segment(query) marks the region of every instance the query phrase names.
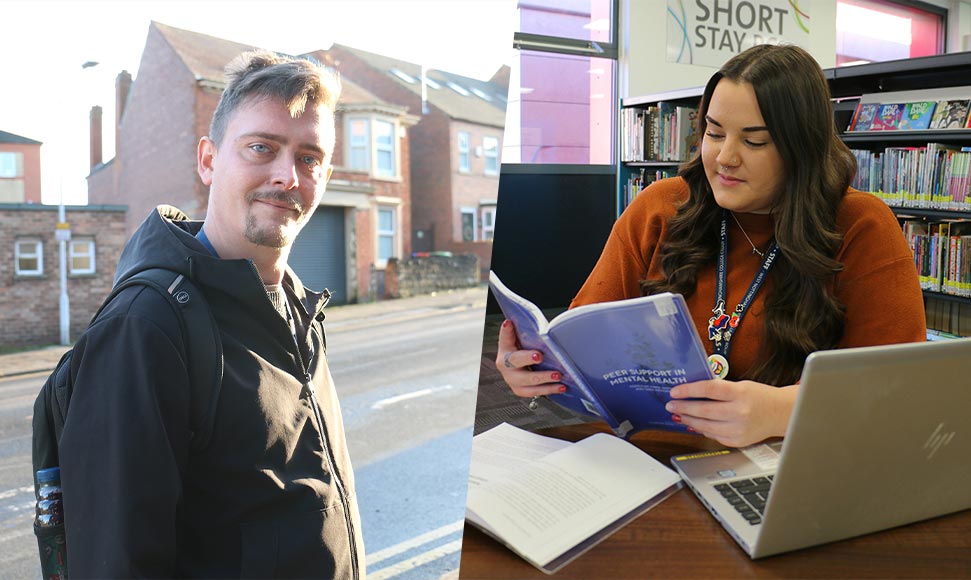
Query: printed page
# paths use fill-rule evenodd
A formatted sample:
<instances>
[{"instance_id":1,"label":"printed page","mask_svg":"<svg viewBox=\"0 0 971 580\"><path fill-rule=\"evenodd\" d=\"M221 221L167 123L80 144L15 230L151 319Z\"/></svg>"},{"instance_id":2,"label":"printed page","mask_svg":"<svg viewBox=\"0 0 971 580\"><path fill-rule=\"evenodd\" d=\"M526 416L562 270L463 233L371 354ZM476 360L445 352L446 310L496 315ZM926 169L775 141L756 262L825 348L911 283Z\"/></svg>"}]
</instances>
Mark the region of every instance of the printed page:
<instances>
[{"instance_id":1,"label":"printed page","mask_svg":"<svg viewBox=\"0 0 971 580\"><path fill-rule=\"evenodd\" d=\"M545 457L510 477L469 489L468 510L487 525L490 531L522 556L536 565L542 567L651 498L665 491L680 480L676 474L628 442L608 434L597 434Z\"/></svg>"},{"instance_id":2,"label":"printed page","mask_svg":"<svg viewBox=\"0 0 971 580\"><path fill-rule=\"evenodd\" d=\"M571 446L570 442L529 432L506 423L502 423L490 430L473 437L469 481L469 488L478 487L492 481L498 480L514 472L525 468L553 452Z\"/></svg>"}]
</instances>

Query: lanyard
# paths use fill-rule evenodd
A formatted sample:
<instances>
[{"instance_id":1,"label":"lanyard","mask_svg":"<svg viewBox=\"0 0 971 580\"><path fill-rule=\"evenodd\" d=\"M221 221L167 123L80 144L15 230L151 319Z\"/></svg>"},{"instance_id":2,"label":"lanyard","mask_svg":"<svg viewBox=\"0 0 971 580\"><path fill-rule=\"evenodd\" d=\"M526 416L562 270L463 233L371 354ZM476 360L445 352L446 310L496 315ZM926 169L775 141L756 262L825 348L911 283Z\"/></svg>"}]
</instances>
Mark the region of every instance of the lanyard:
<instances>
[{"instance_id":1,"label":"lanyard","mask_svg":"<svg viewBox=\"0 0 971 580\"><path fill-rule=\"evenodd\" d=\"M727 263L728 245L727 222L728 210L723 210L720 233L720 246L717 275L714 315L708 322L709 339L714 343L714 354L708 359L715 375L722 379L729 372L727 359L731 339L734 333L772 266L779 251L778 244L773 240L756 275L743 298L730 315L725 310L727 275Z\"/></svg>"}]
</instances>

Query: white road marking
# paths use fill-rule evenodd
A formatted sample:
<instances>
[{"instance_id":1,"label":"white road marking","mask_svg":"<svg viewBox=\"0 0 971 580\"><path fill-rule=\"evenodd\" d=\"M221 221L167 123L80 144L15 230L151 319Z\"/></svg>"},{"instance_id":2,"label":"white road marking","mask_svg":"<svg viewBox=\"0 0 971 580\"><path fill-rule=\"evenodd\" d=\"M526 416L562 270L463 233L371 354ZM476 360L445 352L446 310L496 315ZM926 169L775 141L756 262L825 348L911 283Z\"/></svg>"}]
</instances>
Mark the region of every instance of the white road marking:
<instances>
[{"instance_id":1,"label":"white road marking","mask_svg":"<svg viewBox=\"0 0 971 580\"><path fill-rule=\"evenodd\" d=\"M33 498L34 489L33 485L29 486L25 486L0 492L0 500L11 498L24 493L29 493Z\"/></svg>"},{"instance_id":2,"label":"white road marking","mask_svg":"<svg viewBox=\"0 0 971 580\"><path fill-rule=\"evenodd\" d=\"M382 561L400 554L426 543L459 531L463 529L464 521L460 520L454 523L446 525L421 535L407 540L379 551L372 554L368 554L366 560L368 568Z\"/></svg>"},{"instance_id":3,"label":"white road marking","mask_svg":"<svg viewBox=\"0 0 971 580\"><path fill-rule=\"evenodd\" d=\"M439 387L423 389L379 400L371 405L371 409L377 410L403 401L421 397L455 388L450 384Z\"/></svg>"},{"instance_id":4,"label":"white road marking","mask_svg":"<svg viewBox=\"0 0 971 580\"><path fill-rule=\"evenodd\" d=\"M460 551L462 542L461 540L456 540L438 548L430 550L410 559L401 562L392 566L373 572L369 570L367 576L368 580L385 580L399 575L412 570L427 563L434 561Z\"/></svg>"}]
</instances>

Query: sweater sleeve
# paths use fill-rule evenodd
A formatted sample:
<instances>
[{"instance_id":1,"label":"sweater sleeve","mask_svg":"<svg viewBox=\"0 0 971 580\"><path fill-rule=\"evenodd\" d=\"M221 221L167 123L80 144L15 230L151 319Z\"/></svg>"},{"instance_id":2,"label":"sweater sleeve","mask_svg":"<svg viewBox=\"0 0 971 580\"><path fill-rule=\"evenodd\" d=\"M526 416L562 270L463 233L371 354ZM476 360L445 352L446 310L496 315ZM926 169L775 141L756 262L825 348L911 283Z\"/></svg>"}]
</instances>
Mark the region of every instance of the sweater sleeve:
<instances>
[{"instance_id":1,"label":"sweater sleeve","mask_svg":"<svg viewBox=\"0 0 971 580\"><path fill-rule=\"evenodd\" d=\"M173 315L164 325L175 324L172 329L129 311L102 318L86 332L76 345L74 390L60 446L60 453L70 576L76 578L107 577L173 577L176 569L176 525L182 492L182 476L189 450L189 379L181 348L172 339L179 336L178 322ZM142 304L166 315L172 311L163 298L141 287Z\"/></svg>"},{"instance_id":2,"label":"sweater sleeve","mask_svg":"<svg viewBox=\"0 0 971 580\"><path fill-rule=\"evenodd\" d=\"M912 253L892 212L883 202L867 193L851 191L847 196L840 217L844 240L839 259L844 265L844 270L836 278L836 296L846 307L846 322L844 335L839 346L843 348L909 342L926 341L926 322L922 295Z\"/></svg>"},{"instance_id":3,"label":"sweater sleeve","mask_svg":"<svg viewBox=\"0 0 971 580\"><path fill-rule=\"evenodd\" d=\"M648 277L666 222L676 212L676 202L686 194L686 187L680 177L655 182L640 193L615 222L598 262L572 302L570 307L643 296L639 283Z\"/></svg>"}]
</instances>

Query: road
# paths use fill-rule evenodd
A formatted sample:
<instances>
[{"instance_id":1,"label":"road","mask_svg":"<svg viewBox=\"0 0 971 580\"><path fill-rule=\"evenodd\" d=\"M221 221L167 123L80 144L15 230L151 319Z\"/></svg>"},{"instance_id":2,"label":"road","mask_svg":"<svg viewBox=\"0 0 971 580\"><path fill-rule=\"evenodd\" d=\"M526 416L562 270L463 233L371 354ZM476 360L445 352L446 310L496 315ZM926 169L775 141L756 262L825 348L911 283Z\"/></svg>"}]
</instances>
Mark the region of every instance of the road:
<instances>
[{"instance_id":1,"label":"road","mask_svg":"<svg viewBox=\"0 0 971 580\"><path fill-rule=\"evenodd\" d=\"M404 299L391 308L376 305L344 306L330 310L326 323L331 367L340 396L356 478L368 564L368 578L406 580L435 579L457 570L458 564L476 389L479 369L485 290L433 299ZM33 498L30 469L30 420L34 398L46 375L36 374L0 380L0 579L39 578L36 542L31 529Z\"/></svg>"}]
</instances>

